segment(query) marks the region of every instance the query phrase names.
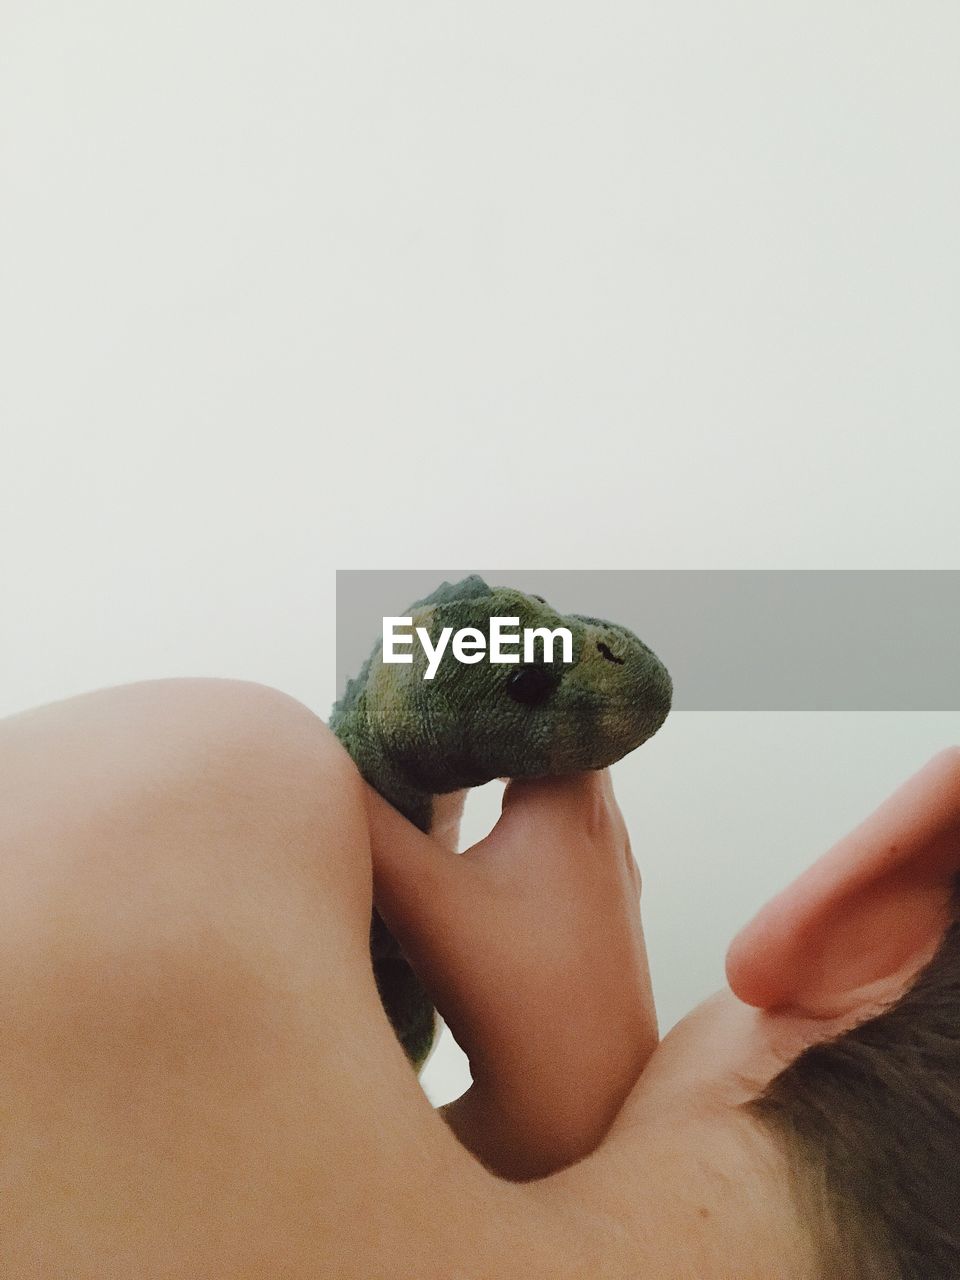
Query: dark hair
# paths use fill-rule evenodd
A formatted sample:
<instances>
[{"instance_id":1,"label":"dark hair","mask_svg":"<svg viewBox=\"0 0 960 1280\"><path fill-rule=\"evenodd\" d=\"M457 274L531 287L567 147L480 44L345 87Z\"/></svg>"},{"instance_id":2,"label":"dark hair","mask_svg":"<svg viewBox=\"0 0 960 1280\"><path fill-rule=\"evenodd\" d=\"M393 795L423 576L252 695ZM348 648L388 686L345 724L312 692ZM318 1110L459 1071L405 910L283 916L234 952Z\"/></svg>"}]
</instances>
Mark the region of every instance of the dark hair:
<instances>
[{"instance_id":1,"label":"dark hair","mask_svg":"<svg viewBox=\"0 0 960 1280\"><path fill-rule=\"evenodd\" d=\"M788 1159L797 1203L817 1250L822 1280L949 1280L960 1276L960 892L956 893L953 919L938 949L905 995L889 1008L834 1039L808 1048L745 1107L777 1135Z\"/></svg>"}]
</instances>

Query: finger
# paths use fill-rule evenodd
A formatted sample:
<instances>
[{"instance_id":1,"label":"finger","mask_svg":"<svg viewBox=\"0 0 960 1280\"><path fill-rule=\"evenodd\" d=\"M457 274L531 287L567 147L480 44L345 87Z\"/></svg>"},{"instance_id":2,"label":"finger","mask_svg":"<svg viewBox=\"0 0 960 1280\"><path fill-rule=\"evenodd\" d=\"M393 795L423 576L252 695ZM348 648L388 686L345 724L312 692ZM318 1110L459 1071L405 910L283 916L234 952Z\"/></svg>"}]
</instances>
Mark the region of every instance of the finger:
<instances>
[{"instance_id":1,"label":"finger","mask_svg":"<svg viewBox=\"0 0 960 1280\"><path fill-rule=\"evenodd\" d=\"M453 852L458 851L459 845L460 824L462 819L467 790L436 795L433 799L430 833L431 837Z\"/></svg>"},{"instance_id":2,"label":"finger","mask_svg":"<svg viewBox=\"0 0 960 1280\"><path fill-rule=\"evenodd\" d=\"M373 871L375 904L393 934L411 957L444 933L456 928L463 894L464 869L460 865L462 859L433 837L420 831L368 785L365 794Z\"/></svg>"},{"instance_id":3,"label":"finger","mask_svg":"<svg viewBox=\"0 0 960 1280\"><path fill-rule=\"evenodd\" d=\"M541 872L549 865L583 857L586 852L606 843L622 828L622 821L606 774L595 771L549 778L515 780L509 783L504 794L501 817L493 831L470 852L483 858L522 857L526 864L535 863Z\"/></svg>"},{"instance_id":4,"label":"finger","mask_svg":"<svg viewBox=\"0 0 960 1280\"><path fill-rule=\"evenodd\" d=\"M502 799L502 815L539 823L559 825L603 801L604 795L600 772L589 771L552 777L514 779L508 782Z\"/></svg>"}]
</instances>

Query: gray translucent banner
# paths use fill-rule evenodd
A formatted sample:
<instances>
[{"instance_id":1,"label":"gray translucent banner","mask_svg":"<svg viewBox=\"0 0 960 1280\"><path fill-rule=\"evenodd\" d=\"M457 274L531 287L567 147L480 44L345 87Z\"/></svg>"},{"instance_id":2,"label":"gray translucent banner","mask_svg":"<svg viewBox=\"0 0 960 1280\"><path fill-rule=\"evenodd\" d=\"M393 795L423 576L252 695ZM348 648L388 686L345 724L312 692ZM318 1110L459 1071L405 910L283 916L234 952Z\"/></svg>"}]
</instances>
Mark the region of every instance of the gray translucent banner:
<instances>
[{"instance_id":1,"label":"gray translucent banner","mask_svg":"<svg viewBox=\"0 0 960 1280\"><path fill-rule=\"evenodd\" d=\"M445 580L454 582L476 571L493 586L508 586L543 596L560 612L593 615L626 625L656 652L673 676L675 710L893 711L960 710L960 571L599 571L366 570L337 572L337 686L339 695L380 638L384 615L398 615Z\"/></svg>"}]
</instances>

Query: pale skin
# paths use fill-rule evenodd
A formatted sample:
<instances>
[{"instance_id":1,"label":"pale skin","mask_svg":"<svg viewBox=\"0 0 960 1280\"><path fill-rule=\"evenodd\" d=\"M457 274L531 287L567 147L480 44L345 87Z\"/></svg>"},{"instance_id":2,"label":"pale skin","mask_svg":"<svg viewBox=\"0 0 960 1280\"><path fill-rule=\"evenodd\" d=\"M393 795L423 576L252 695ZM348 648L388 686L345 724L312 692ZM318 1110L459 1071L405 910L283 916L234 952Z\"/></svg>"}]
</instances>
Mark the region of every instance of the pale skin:
<instances>
[{"instance_id":1,"label":"pale skin","mask_svg":"<svg viewBox=\"0 0 960 1280\"><path fill-rule=\"evenodd\" d=\"M284 694L230 681L164 681L87 695L0 724L0 1273L26 1279L141 1277L799 1279L811 1273L804 1225L794 1213L783 1161L772 1140L737 1106L807 1043L864 1014L865 1004L903 984L936 934L960 828L960 766L956 754L942 755L913 784L912 793L824 860L828 870L758 924L752 964L749 929L731 953L731 980L739 992L763 1007L778 951L800 946L791 922L803 907L805 935L842 947L827 918L850 919L847 892L856 892L862 911L884 910L883 893L870 896L870 852L917 866L903 937L925 936L914 957L886 931L884 954L842 967L857 983L825 993L826 977L777 990L776 1006L752 1008L727 991L703 1005L660 1043L639 916L641 882L606 774L508 786L503 817L489 838L462 858L420 833L368 789L321 721ZM373 897L470 1056L476 1085L443 1116L430 1108L378 1004L368 957L368 928Z\"/></svg>"}]
</instances>

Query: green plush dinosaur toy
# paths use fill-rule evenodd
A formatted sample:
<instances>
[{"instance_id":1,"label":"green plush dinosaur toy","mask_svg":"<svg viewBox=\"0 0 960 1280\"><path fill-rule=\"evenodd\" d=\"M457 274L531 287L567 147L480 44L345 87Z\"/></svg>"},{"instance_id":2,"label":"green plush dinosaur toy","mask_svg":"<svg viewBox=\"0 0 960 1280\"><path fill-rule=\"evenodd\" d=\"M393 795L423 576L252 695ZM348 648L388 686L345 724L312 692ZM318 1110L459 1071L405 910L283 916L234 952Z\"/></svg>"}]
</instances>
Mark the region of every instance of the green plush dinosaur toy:
<instances>
[{"instance_id":1,"label":"green plush dinosaur toy","mask_svg":"<svg viewBox=\"0 0 960 1280\"><path fill-rule=\"evenodd\" d=\"M444 629L474 628L486 636L491 617L519 619L513 630L566 628L571 635L570 661L547 661L544 643L531 654L534 660L500 664L484 659L467 664L450 653L431 670L426 652L411 644L410 661L386 663L380 642L332 711L330 724L366 780L422 831L430 831L436 796L484 784L493 779L556 775L609 766L654 734L668 715L673 690L669 674L654 653L627 628L592 617L559 614L540 597L505 588L491 588L477 575L454 584L446 583L407 610L414 628L424 628L435 649ZM376 911L370 936L374 972L384 1008L409 1058L418 1068L426 1059L435 1037L436 1018L430 1000Z\"/></svg>"}]
</instances>

